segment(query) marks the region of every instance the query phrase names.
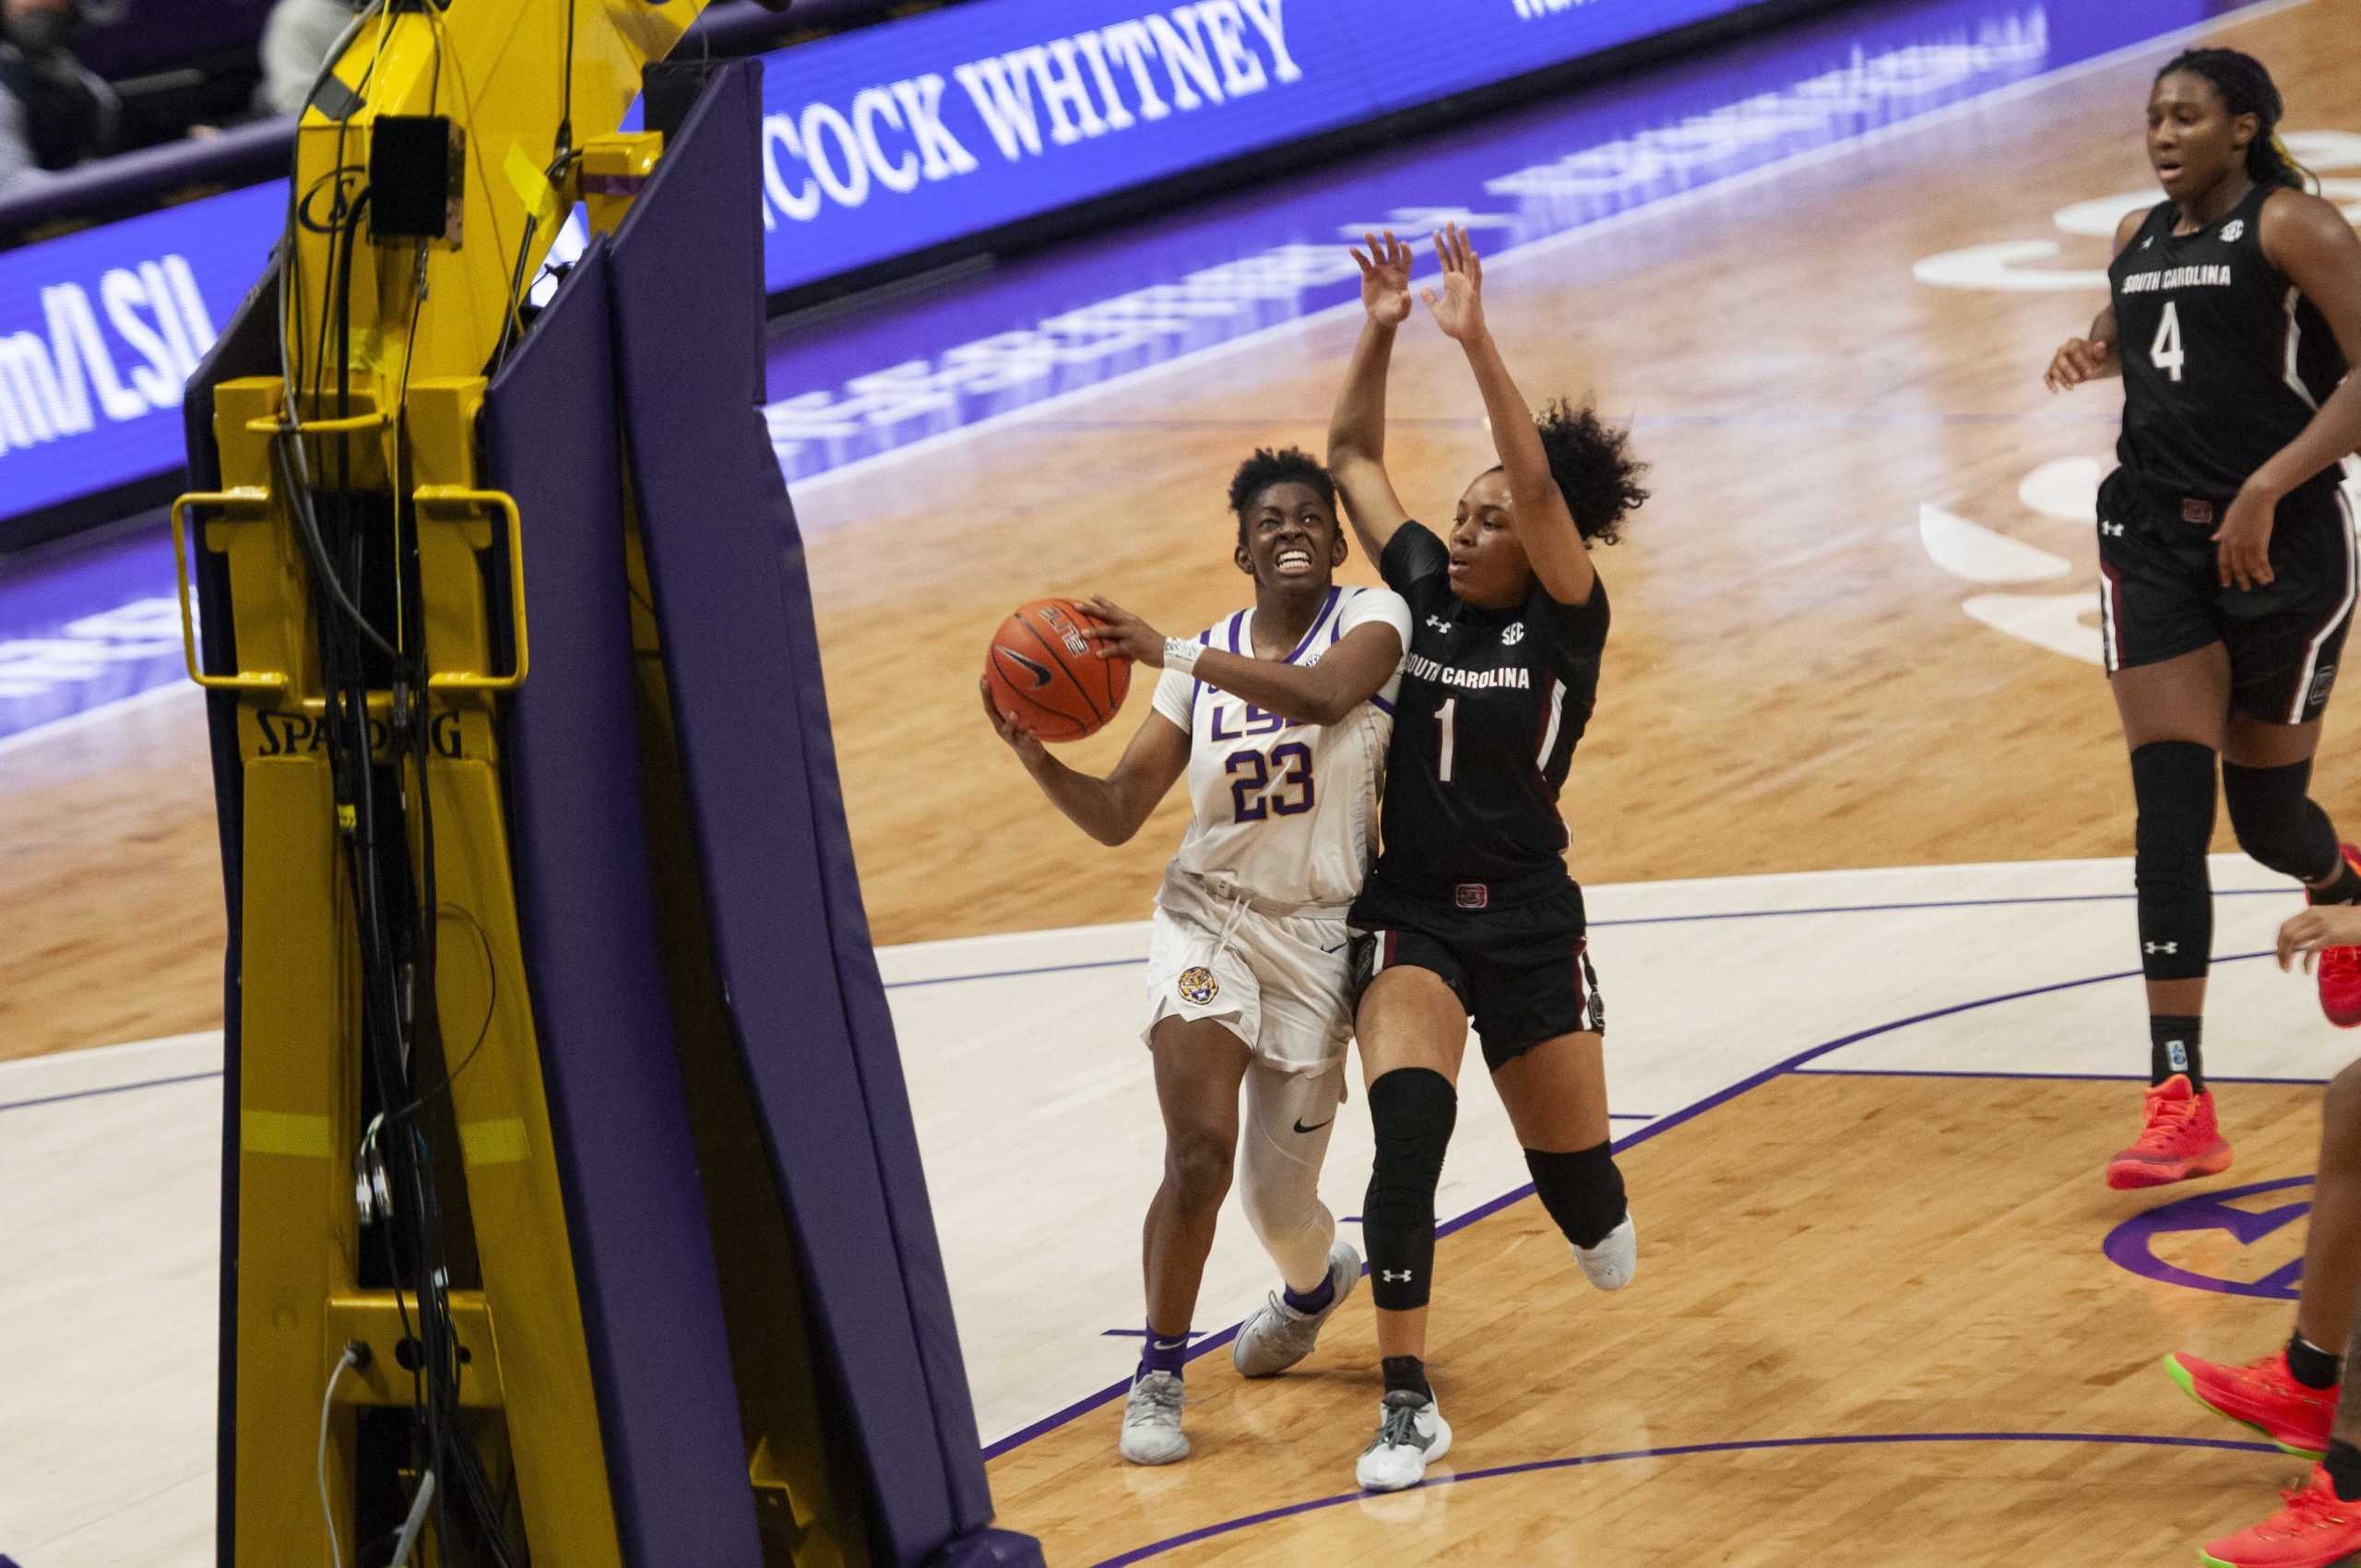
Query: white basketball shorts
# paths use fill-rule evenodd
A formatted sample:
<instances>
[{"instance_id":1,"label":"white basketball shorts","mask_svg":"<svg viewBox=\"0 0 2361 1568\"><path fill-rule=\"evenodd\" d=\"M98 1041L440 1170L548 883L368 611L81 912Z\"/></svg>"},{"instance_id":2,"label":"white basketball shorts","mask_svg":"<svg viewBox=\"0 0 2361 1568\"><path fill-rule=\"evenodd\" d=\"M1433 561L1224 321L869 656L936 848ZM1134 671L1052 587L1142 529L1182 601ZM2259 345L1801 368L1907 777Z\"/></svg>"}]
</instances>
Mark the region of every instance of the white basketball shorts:
<instances>
[{"instance_id":1,"label":"white basketball shorts","mask_svg":"<svg viewBox=\"0 0 2361 1568\"><path fill-rule=\"evenodd\" d=\"M1248 1046L1257 1062L1292 1075L1318 1076L1341 1064L1352 1033L1348 932L1339 909L1335 919L1275 915L1216 897L1194 877L1173 873L1163 883L1154 917L1147 975L1149 1019L1144 1040L1165 1016L1221 1021Z\"/></svg>"}]
</instances>

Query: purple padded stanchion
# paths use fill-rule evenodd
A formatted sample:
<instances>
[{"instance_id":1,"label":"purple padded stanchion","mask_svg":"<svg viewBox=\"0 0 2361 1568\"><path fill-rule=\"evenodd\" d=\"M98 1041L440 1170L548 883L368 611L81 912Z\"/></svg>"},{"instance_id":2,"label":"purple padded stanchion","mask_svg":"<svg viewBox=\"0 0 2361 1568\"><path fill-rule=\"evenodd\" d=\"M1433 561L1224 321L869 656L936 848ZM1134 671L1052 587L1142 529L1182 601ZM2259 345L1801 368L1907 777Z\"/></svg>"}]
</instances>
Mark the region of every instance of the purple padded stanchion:
<instances>
[{"instance_id":1,"label":"purple padded stanchion","mask_svg":"<svg viewBox=\"0 0 2361 1568\"><path fill-rule=\"evenodd\" d=\"M654 927L636 730L606 242L596 242L492 383L478 426L490 485L516 497L524 531L531 673L508 707L504 778L522 941L618 1526L627 1562L760 1565L762 1558L721 1297Z\"/></svg>"},{"instance_id":2,"label":"purple padded stanchion","mask_svg":"<svg viewBox=\"0 0 2361 1568\"><path fill-rule=\"evenodd\" d=\"M1038 1548L1026 1538L986 1529L991 1503L907 1096L846 837L799 534L762 420L762 231L758 210L759 64L744 61L719 68L616 235L611 261L626 448L635 479L711 931L731 1023L797 1243L813 1334L850 1424L882 1560L897 1564L1038 1563Z\"/></svg>"},{"instance_id":3,"label":"purple padded stanchion","mask_svg":"<svg viewBox=\"0 0 2361 1568\"><path fill-rule=\"evenodd\" d=\"M220 1261L218 1332L219 1356L217 1416L216 1551L218 1568L231 1568L234 1561L234 1500L236 1414L241 1039L243 774L236 728L239 706L233 694L207 693L208 737L222 855L227 928L224 978ZM225 380L278 373L279 267L276 260L250 291L198 366L184 393L184 421L191 490L218 491L222 481L211 431L216 388ZM200 654L207 669L238 669L226 558L197 549L193 570L195 597L200 612Z\"/></svg>"}]
</instances>

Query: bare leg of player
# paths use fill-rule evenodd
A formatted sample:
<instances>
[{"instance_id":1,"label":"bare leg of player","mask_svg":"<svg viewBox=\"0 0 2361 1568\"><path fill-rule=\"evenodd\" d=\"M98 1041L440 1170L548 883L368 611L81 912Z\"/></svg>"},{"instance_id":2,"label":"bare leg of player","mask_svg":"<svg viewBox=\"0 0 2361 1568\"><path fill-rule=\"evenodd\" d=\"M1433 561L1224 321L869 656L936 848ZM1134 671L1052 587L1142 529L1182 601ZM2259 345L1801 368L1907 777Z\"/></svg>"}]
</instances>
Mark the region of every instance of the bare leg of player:
<instances>
[{"instance_id":1,"label":"bare leg of player","mask_svg":"<svg viewBox=\"0 0 2361 1568\"><path fill-rule=\"evenodd\" d=\"M2339 1346L2355 1312L2357 1288L2361 1288L2361 1062L2344 1067L2331 1082L2323 1101L2323 1123L2296 1331L2309 1343L2324 1348Z\"/></svg>"},{"instance_id":2,"label":"bare leg of player","mask_svg":"<svg viewBox=\"0 0 2361 1568\"><path fill-rule=\"evenodd\" d=\"M1434 1245L1435 1192L1456 1114L1456 1080L1466 1038L1467 1017L1453 992L1431 970L1405 966L1380 973L1361 1001L1357 1023L1376 1146L1363 1219L1385 1384L1378 1434L1360 1457L1356 1475L1365 1489L1388 1491L1417 1484L1429 1463L1449 1451L1450 1429L1440 1414L1423 1363Z\"/></svg>"},{"instance_id":3,"label":"bare leg of player","mask_svg":"<svg viewBox=\"0 0 2361 1568\"><path fill-rule=\"evenodd\" d=\"M1247 1046L1218 1021L1164 1018L1150 1036L1156 1084L1166 1129L1165 1173L1144 1225L1143 1261L1147 1312L1144 1349L1127 1404L1120 1444L1123 1457L1139 1464L1167 1464L1186 1456L1190 1445L1181 1430L1182 1376L1195 1302L1223 1201L1228 1192L1239 1130L1240 1088L1250 1061Z\"/></svg>"}]
</instances>

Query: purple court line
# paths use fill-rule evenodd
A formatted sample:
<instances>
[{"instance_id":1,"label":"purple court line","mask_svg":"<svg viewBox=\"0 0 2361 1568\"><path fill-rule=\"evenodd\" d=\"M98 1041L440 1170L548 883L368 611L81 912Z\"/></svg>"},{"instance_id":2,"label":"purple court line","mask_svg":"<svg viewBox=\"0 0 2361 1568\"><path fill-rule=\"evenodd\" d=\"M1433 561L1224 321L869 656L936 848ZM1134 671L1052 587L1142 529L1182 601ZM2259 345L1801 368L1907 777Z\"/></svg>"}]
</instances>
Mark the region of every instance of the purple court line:
<instances>
[{"instance_id":1,"label":"purple court line","mask_svg":"<svg viewBox=\"0 0 2361 1568\"><path fill-rule=\"evenodd\" d=\"M1619 1154L1736 1099L1816 1059L1861 1041L1950 1016L2049 993L2141 976L2135 968L2047 984L1948 1005L1860 1030L1808 1049L1732 1084L1613 1143L1613 1151ZM1085 1396L984 1448L984 1459L991 1461L1127 1393L1130 1382L1127 1377ZM1526 1183L1436 1227L1439 1241L1530 1196L1534 1186ZM1234 1324L1191 1347L1189 1360L1230 1343L1242 1324ZM2267 956L2260 952L2215 957L2215 964Z\"/></svg>"},{"instance_id":2,"label":"purple court line","mask_svg":"<svg viewBox=\"0 0 2361 1568\"><path fill-rule=\"evenodd\" d=\"M924 979L885 982L884 989L890 991L964 982L1081 971L1109 968L1144 966L1148 960L1144 956L968 973Z\"/></svg>"},{"instance_id":3,"label":"purple court line","mask_svg":"<svg viewBox=\"0 0 2361 1568\"><path fill-rule=\"evenodd\" d=\"M2137 897L2133 892L2112 894L2050 896L1893 903L1862 906L1842 906L1743 911L1721 914L1639 917L1591 921L1592 929L1692 922L1718 919L1762 919L1816 915L1886 912L2108 901L2130 902ZM2291 896L2299 890L2293 882L2285 888L2215 889L2213 897Z\"/></svg>"},{"instance_id":4,"label":"purple court line","mask_svg":"<svg viewBox=\"0 0 2361 1568\"><path fill-rule=\"evenodd\" d=\"M2131 901L2134 893L2062 896L2026 896L2018 897L1951 900L1729 911L1594 921L1589 923L1591 929L1822 915L1869 913L2104 901ZM1145 956L959 974L885 983L887 991L1145 964ZM2293 884L2287 889L2248 888L2214 890L2213 897L2275 896L2295 892Z\"/></svg>"},{"instance_id":5,"label":"purple court line","mask_svg":"<svg viewBox=\"0 0 2361 1568\"><path fill-rule=\"evenodd\" d=\"M2277 1455L2280 1451L2269 1443L2231 1440L2129 1434L2023 1432L1961 1432L1952 1433L1840 1434L1827 1436L1709 1443L1526 1462L1433 1478L1409 1490L1422 1491L1525 1474L1638 1459L1766 1450L1915 1443L2031 1443L2133 1445ZM1191 1544L1292 1516L1368 1499L1373 1494L1357 1491L1289 1504L1200 1528L1099 1561L1093 1568L1121 1568Z\"/></svg>"},{"instance_id":6,"label":"purple court line","mask_svg":"<svg viewBox=\"0 0 2361 1568\"><path fill-rule=\"evenodd\" d=\"M1829 1068L1811 1067L1796 1069L1796 1076L1923 1077L1977 1079L1981 1080L2144 1081L2149 1075L2143 1073L2083 1073L1952 1070L1901 1068ZM2229 1076L2208 1073L2203 1075L2207 1084L2259 1086L2319 1087L2326 1085L2327 1079L2299 1077Z\"/></svg>"},{"instance_id":7,"label":"purple court line","mask_svg":"<svg viewBox=\"0 0 2361 1568\"><path fill-rule=\"evenodd\" d=\"M216 1069L120 1085L98 1087L9 1102L0 1102L0 1111L4 1111L155 1087L222 1077L222 1070Z\"/></svg>"}]
</instances>

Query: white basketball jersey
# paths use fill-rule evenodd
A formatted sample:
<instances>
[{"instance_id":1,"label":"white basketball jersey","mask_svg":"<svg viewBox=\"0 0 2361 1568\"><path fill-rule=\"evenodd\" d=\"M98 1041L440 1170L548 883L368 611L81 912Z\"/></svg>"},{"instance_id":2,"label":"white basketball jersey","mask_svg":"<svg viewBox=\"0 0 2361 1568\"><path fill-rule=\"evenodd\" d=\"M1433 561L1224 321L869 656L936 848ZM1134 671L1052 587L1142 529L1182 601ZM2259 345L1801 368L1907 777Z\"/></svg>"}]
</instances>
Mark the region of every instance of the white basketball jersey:
<instances>
[{"instance_id":1,"label":"white basketball jersey","mask_svg":"<svg viewBox=\"0 0 2361 1568\"><path fill-rule=\"evenodd\" d=\"M1380 797L1399 673L1338 724L1298 724L1185 674L1167 670L1157 686L1153 707L1191 735L1188 779L1194 816L1171 866L1271 902L1342 908L1358 893L1377 846ZM1371 620L1393 624L1406 649L1410 639L1410 611L1399 595L1378 588L1332 586L1320 613L1287 662L1311 665L1357 626ZM1199 636L1200 643L1252 658L1252 610L1242 610Z\"/></svg>"}]
</instances>

